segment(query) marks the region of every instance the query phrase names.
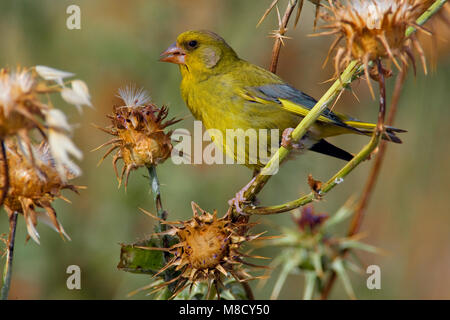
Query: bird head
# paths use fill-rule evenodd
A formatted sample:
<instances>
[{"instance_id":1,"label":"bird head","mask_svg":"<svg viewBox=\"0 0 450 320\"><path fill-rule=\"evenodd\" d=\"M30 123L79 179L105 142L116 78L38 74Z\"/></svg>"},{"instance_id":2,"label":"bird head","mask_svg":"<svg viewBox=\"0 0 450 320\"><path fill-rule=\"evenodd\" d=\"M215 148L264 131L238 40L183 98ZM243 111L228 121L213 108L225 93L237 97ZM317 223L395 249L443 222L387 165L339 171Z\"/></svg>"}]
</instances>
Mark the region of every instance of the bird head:
<instances>
[{"instance_id":1,"label":"bird head","mask_svg":"<svg viewBox=\"0 0 450 320\"><path fill-rule=\"evenodd\" d=\"M186 31L178 36L177 41L164 51L161 55L160 61L179 64L183 72L199 74L223 72L225 68L233 62L239 59L233 49L227 44L223 38L212 32L208 31Z\"/></svg>"}]
</instances>

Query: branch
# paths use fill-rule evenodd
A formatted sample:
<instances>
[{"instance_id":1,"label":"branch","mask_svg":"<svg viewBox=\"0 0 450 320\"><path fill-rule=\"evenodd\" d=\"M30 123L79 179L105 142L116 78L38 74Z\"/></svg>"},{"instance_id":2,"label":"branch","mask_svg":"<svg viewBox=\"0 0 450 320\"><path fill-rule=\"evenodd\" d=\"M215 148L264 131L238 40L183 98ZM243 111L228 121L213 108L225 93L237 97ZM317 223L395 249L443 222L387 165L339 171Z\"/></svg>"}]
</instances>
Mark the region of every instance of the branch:
<instances>
[{"instance_id":1,"label":"branch","mask_svg":"<svg viewBox=\"0 0 450 320\"><path fill-rule=\"evenodd\" d=\"M279 22L279 26L278 30L274 31L274 34L275 40L272 51L272 55L271 64L269 69L272 73L276 73L281 47L283 43L283 38L286 38L285 34L287 30L287 25L297 3L297 0L289 0L288 5L284 14L283 18ZM278 12L278 6L277 9Z\"/></svg>"},{"instance_id":2,"label":"branch","mask_svg":"<svg viewBox=\"0 0 450 320\"><path fill-rule=\"evenodd\" d=\"M387 145L387 141L382 141L379 146L379 150L367 181L362 195L356 207L354 215L347 233L349 237L355 235L359 230L366 209L380 171L381 165L384 158ZM392 126L397 109L402 87L406 76L406 66L403 67L397 76L389 112L387 124ZM327 299L336 279L336 274L333 270L325 285L321 295L321 299ZM346 250L340 254L345 255L348 251Z\"/></svg>"},{"instance_id":3,"label":"branch","mask_svg":"<svg viewBox=\"0 0 450 320\"><path fill-rule=\"evenodd\" d=\"M310 126L312 126L322 113L328 106L339 94L346 87L353 81L362 70L362 68L357 61L351 61L340 77L329 89L308 113L291 133L291 139L293 143L299 141L306 133ZM252 201L255 197L262 189L270 178L273 172L278 169L279 165L289 154L290 150L282 146L281 146L249 186L244 194L245 199ZM326 192L329 190L323 190Z\"/></svg>"},{"instance_id":4,"label":"branch","mask_svg":"<svg viewBox=\"0 0 450 320\"><path fill-rule=\"evenodd\" d=\"M7 154L6 150L5 141L2 139L0 142L0 146L2 159L3 163L4 183L2 190L2 193L0 199L0 208L3 204L6 198L9 188L9 182L10 184L9 177L9 171L7 158Z\"/></svg>"},{"instance_id":5,"label":"branch","mask_svg":"<svg viewBox=\"0 0 450 320\"><path fill-rule=\"evenodd\" d=\"M352 60L342 74L316 104L308 113L294 130L291 135L291 139L293 143L299 141L305 134L309 128L318 118L331 102L340 94L342 90L350 84L357 76L363 72L364 67L359 65L356 60ZM254 179L244 194L245 199L252 201L270 179L271 174L286 157L291 151L281 146L275 154L261 171ZM434 14L441 8L446 1L444 0L437 0L432 6L417 19L417 24L422 26ZM310 199L311 195L308 195L285 205L290 206L294 206L298 204L302 205L312 201ZM322 188L322 192L327 192L336 185L331 180ZM407 29L406 34L408 36L415 32L416 28L412 27ZM348 163L342 170L334 176L340 178L343 171L348 170ZM250 212L256 208L245 208L244 212ZM274 207L269 207L269 211L275 213ZM371 146L371 141L365 148ZM354 169L353 167L347 173Z\"/></svg>"},{"instance_id":6,"label":"branch","mask_svg":"<svg viewBox=\"0 0 450 320\"><path fill-rule=\"evenodd\" d=\"M156 171L156 166L149 166L148 168L150 184L154 200L158 218L165 220L167 219L167 212L163 208L161 199L160 186ZM160 248L169 248L169 239L167 235L163 235L160 239ZM163 224L158 220L156 227L156 233L160 233L167 230L167 225ZM173 275L171 272L167 271L164 274L164 280L167 282L173 279ZM170 258L170 253L164 251L164 263L166 266ZM170 296L174 293L172 291L174 283L168 286L168 296Z\"/></svg>"},{"instance_id":7,"label":"branch","mask_svg":"<svg viewBox=\"0 0 450 320\"><path fill-rule=\"evenodd\" d=\"M244 208L244 212L248 214L269 215L289 211L311 202L316 199L321 197L327 193L337 185L342 182L345 177L363 161L375 150L379 143L382 133L376 130L368 144L350 161L338 172L324 184L318 192L312 192L300 198L290 202L285 203L281 205L264 207L248 207Z\"/></svg>"},{"instance_id":8,"label":"branch","mask_svg":"<svg viewBox=\"0 0 450 320\"><path fill-rule=\"evenodd\" d=\"M1 300L7 300L8 298L11 282L13 262L14 250L15 238L17 222L18 213L14 211L10 218L10 227L8 239L8 243L7 256L4 270L3 275L3 285L1 289Z\"/></svg>"},{"instance_id":9,"label":"branch","mask_svg":"<svg viewBox=\"0 0 450 320\"><path fill-rule=\"evenodd\" d=\"M384 141L380 146L380 149L375 163L372 169L368 180L365 187L363 195L358 205L353 219L349 228L348 235L355 234L359 229L365 209L367 205L378 175L385 152L386 145ZM398 75L397 78L391 103L390 112L388 116L388 125L392 124L394 119L402 87L406 74L406 67L404 67ZM446 0L437 0L418 18L416 22L418 25L422 25L426 22L445 4ZM321 299L327 299L335 282L337 276L335 272L333 271L325 284L321 294ZM410 27L405 32L406 36L409 36L415 32L417 28ZM347 250L341 253L341 255L346 255Z\"/></svg>"}]
</instances>

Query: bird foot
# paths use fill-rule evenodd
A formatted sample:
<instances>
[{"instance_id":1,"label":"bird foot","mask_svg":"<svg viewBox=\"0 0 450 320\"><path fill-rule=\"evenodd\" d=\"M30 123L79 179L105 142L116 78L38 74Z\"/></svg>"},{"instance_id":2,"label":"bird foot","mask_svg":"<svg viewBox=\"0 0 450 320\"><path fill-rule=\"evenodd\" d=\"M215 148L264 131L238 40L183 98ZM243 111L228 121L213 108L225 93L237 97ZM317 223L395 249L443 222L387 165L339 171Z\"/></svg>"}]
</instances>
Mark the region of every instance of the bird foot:
<instances>
[{"instance_id":1,"label":"bird foot","mask_svg":"<svg viewBox=\"0 0 450 320\"><path fill-rule=\"evenodd\" d=\"M242 215L246 215L244 212L243 207L247 206L247 205L252 203L251 201L247 200L244 196L245 193L256 179L256 177L253 177L251 181L238 192L236 193L235 197L229 200L228 203L229 205L234 207L237 213L241 214Z\"/></svg>"},{"instance_id":2,"label":"bird foot","mask_svg":"<svg viewBox=\"0 0 450 320\"><path fill-rule=\"evenodd\" d=\"M291 135L294 130L293 128L287 128L283 131L282 136L281 146L282 146L287 149L293 149L302 150L305 148L304 144L300 142L294 143L293 144Z\"/></svg>"}]
</instances>

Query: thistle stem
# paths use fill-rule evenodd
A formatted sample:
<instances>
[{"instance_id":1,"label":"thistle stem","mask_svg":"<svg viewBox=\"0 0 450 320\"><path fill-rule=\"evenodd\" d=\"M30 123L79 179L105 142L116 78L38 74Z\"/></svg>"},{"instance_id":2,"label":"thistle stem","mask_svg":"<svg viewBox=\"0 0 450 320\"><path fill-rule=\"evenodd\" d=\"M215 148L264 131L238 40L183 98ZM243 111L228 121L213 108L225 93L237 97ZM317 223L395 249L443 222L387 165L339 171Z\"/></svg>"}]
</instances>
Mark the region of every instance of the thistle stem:
<instances>
[{"instance_id":1,"label":"thistle stem","mask_svg":"<svg viewBox=\"0 0 450 320\"><path fill-rule=\"evenodd\" d=\"M302 120L294 130L291 135L291 139L293 143L299 141L318 118L325 109L340 93L344 89L363 72L363 66L359 65L357 61L352 60L340 76ZM265 185L271 177L270 173L286 158L290 151L281 146L270 160L257 176L244 194L245 199L252 201ZM278 206L261 209L252 207L244 209L245 212L249 213L256 209L264 215L267 210L268 214L278 213L277 210L283 210L281 212L289 211L289 209L284 210L284 208L291 207L295 208L310 202L314 199L310 194L292 202ZM416 21L417 25L422 25L443 6L446 0L436 0ZM350 163L358 165L361 161L354 161L353 160L334 176L339 178L341 174L347 175L354 168L349 168ZM329 191L337 184L331 180L321 189L322 193ZM411 27L406 30L406 36L409 36L418 29ZM371 146L373 141L371 140L365 149ZM364 149L358 155L364 154ZM235 209L232 214L236 214Z\"/></svg>"},{"instance_id":2,"label":"thistle stem","mask_svg":"<svg viewBox=\"0 0 450 320\"><path fill-rule=\"evenodd\" d=\"M155 204L158 218L163 219L161 220L166 220L167 218L166 212L164 210L162 205L160 189L160 185L155 166L149 166L148 169L150 180L150 184ZM166 225L162 224L158 222L158 228L157 232L161 232L166 230Z\"/></svg>"},{"instance_id":3,"label":"thistle stem","mask_svg":"<svg viewBox=\"0 0 450 320\"><path fill-rule=\"evenodd\" d=\"M241 282L243 288L245 292L248 299L249 300L255 300L253 292L250 286L247 282Z\"/></svg>"},{"instance_id":4,"label":"thistle stem","mask_svg":"<svg viewBox=\"0 0 450 320\"><path fill-rule=\"evenodd\" d=\"M293 143L299 141L306 133L310 126L318 119L321 114L327 107L339 94L347 85L351 83L356 76L362 71L361 67L357 61L351 61L340 77L329 89L308 113L291 133L291 139ZM244 194L245 199L252 201L259 192L260 192L270 178L272 173L287 156L291 150L281 146L270 160L257 176Z\"/></svg>"},{"instance_id":5,"label":"thistle stem","mask_svg":"<svg viewBox=\"0 0 450 320\"><path fill-rule=\"evenodd\" d=\"M10 218L10 227L8 239L8 245L6 261L4 270L3 275L3 285L1 291L1 300L7 300L8 298L11 282L13 262L14 250L15 238L17 222L18 213L14 211Z\"/></svg>"},{"instance_id":6,"label":"thistle stem","mask_svg":"<svg viewBox=\"0 0 450 320\"><path fill-rule=\"evenodd\" d=\"M1 140L0 143L1 154L3 163L3 171L4 179L3 184L4 182L2 193L0 199L0 207L2 206L7 195L9 188L9 182L10 184L9 177L9 169L8 165L6 148L4 140Z\"/></svg>"},{"instance_id":7,"label":"thistle stem","mask_svg":"<svg viewBox=\"0 0 450 320\"><path fill-rule=\"evenodd\" d=\"M428 21L447 1L448 0L437 0L416 20L417 25L422 25ZM409 36L416 31L416 27L411 26L406 29L405 35L408 37Z\"/></svg>"},{"instance_id":8,"label":"thistle stem","mask_svg":"<svg viewBox=\"0 0 450 320\"><path fill-rule=\"evenodd\" d=\"M283 43L282 38L286 32L288 23L291 16L293 12L298 0L289 0L289 2L283 17L280 23L279 28L276 32L275 36L275 40L272 51L272 55L271 64L269 69L272 73L276 73L277 69L278 63L281 47Z\"/></svg>"},{"instance_id":9,"label":"thistle stem","mask_svg":"<svg viewBox=\"0 0 450 320\"><path fill-rule=\"evenodd\" d=\"M163 209L161 197L160 186L155 166L148 166L147 168L149 173L150 183L151 188L154 200L158 218L165 220L167 219L167 212ZM169 248L169 239L167 235L163 235L160 239L161 244L159 245L163 248ZM167 226L158 221L155 229L157 233L163 232L167 230ZM165 281L169 281L173 278L174 274L168 270L164 274ZM164 251L164 264L167 264L170 259L170 253ZM171 296L173 294L172 290L175 284L170 284L168 287Z\"/></svg>"},{"instance_id":10,"label":"thistle stem","mask_svg":"<svg viewBox=\"0 0 450 320\"><path fill-rule=\"evenodd\" d=\"M280 213L292 210L307 204L318 198L322 197L337 185L342 182L345 177L352 171L374 151L378 145L382 134L374 134L368 144L350 161L338 172L322 186L318 192L312 192L300 198L280 205L263 207L248 207L244 208L244 212L248 214L267 215Z\"/></svg>"},{"instance_id":11,"label":"thistle stem","mask_svg":"<svg viewBox=\"0 0 450 320\"><path fill-rule=\"evenodd\" d=\"M352 236L358 232L363 218L368 201L374 187L381 163L376 161L372 170L360 201L354 214L354 217L350 225L348 236ZM372 137L378 136L380 138L384 130L384 124L386 105L386 99L385 80L381 61L379 58L377 61L379 89L379 104L380 102L377 125ZM321 299L327 299L335 282L337 275L335 271L332 271L321 293ZM345 250L335 257L345 255L349 250ZM378 160L380 156L378 155ZM382 153L381 157L383 157Z\"/></svg>"}]
</instances>

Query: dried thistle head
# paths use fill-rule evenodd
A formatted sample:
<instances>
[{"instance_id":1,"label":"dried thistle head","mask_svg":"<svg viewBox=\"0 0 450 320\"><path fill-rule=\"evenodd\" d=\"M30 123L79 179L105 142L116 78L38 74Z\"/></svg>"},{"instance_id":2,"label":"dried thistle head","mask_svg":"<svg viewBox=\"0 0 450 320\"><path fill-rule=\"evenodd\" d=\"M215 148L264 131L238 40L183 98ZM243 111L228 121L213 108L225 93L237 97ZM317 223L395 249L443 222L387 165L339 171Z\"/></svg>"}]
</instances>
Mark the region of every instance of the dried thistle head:
<instances>
[{"instance_id":1,"label":"dried thistle head","mask_svg":"<svg viewBox=\"0 0 450 320\"><path fill-rule=\"evenodd\" d=\"M6 69L0 69L0 138L4 139L8 136L12 136L31 129L40 126L38 118L43 116L43 110L45 106L39 103L35 89L35 78L29 70L22 68L18 68L14 73Z\"/></svg>"},{"instance_id":2,"label":"dried thistle head","mask_svg":"<svg viewBox=\"0 0 450 320\"><path fill-rule=\"evenodd\" d=\"M164 132L165 128L179 121L178 119L172 119L164 121L167 117L168 113L168 109L164 106L160 108L148 102L148 96L144 90L137 90L133 87L119 90L119 95L125 103L125 106L115 106L113 109L113 114L106 116L111 119L112 125L101 130L114 136L114 138L93 150L97 150L105 145L110 147L100 161L100 163L114 150L118 149L113 158L113 166L120 185L125 175L125 187L127 186L128 178L131 171L140 167L149 166L154 166L163 162L170 157L172 149L171 137L172 131ZM120 177L117 168L117 162L120 158L124 163Z\"/></svg>"},{"instance_id":3,"label":"dried thistle head","mask_svg":"<svg viewBox=\"0 0 450 320\"><path fill-rule=\"evenodd\" d=\"M304 1L305 0L295 1L288 0L288 13L291 9L293 11L294 7L297 6L297 10L295 19L294 24L294 28L298 24L303 7ZM263 15L260 19L257 24L257 27L262 23L272 10L275 6L276 7L278 15L278 19L280 23L281 19L279 12L278 7L279 0L273 0L270 5L266 10ZM320 5L321 0L309 0L316 8L315 18L314 23L314 27L316 27L316 23L319 15L321 4ZM281 26L281 23L278 24Z\"/></svg>"},{"instance_id":4,"label":"dried thistle head","mask_svg":"<svg viewBox=\"0 0 450 320\"><path fill-rule=\"evenodd\" d=\"M74 170L81 171L69 158L69 154L81 159L81 153L70 140L69 135L71 129L67 122L64 114L59 110L52 107L51 102L46 103L42 100L49 100L49 94L60 93L65 101L79 108L83 105L91 106L90 97L86 84L80 80L69 81L71 89L64 84L63 79L73 76L74 74L44 66L36 66L32 68L18 68L14 71L4 68L0 70L0 140L16 138L25 144L33 166L34 162L30 137L33 130L41 134L42 141L48 142L50 150L61 176L64 177L63 166L69 166Z\"/></svg>"},{"instance_id":5,"label":"dried thistle head","mask_svg":"<svg viewBox=\"0 0 450 320\"><path fill-rule=\"evenodd\" d=\"M405 33L408 27L414 27L422 31L426 32L424 28L416 24L416 20L428 7L434 1L426 0L340 0L336 1L329 1L329 6L324 6L329 10L320 17L329 24L322 27L331 30L316 35L325 35L336 34L336 38L329 50L326 62L334 48L343 40L344 44L338 47L335 57L335 77L354 59L359 60L364 66L369 87L373 96L373 91L369 79L369 62L378 59L389 59L400 69L397 58L402 61L405 67L408 65L408 57L415 68L415 61L411 48L411 44L415 47L421 59L426 74L426 68L425 57L420 44L414 34L407 37Z\"/></svg>"},{"instance_id":6,"label":"dried thistle head","mask_svg":"<svg viewBox=\"0 0 450 320\"><path fill-rule=\"evenodd\" d=\"M4 207L10 218L15 211L23 214L26 222L28 234L33 240L39 243L39 235L36 229L37 222L41 221L50 226L68 239L70 239L57 219L55 210L52 206L52 202L58 198L68 201L60 192L64 189L69 189L77 193L80 187L65 182L76 177L75 173L71 172L69 168L65 168L64 178L60 174L55 165L55 162L50 153L49 146L47 143L43 143L37 148L32 145L32 151L35 158L35 165L32 165L22 149L16 142L9 141L6 146L6 151L9 170L9 188L4 201ZM3 190L4 184L4 179L0 179L0 186ZM0 166L3 166L3 159L0 159ZM37 208L42 208L44 211L38 211Z\"/></svg>"},{"instance_id":7,"label":"dried thistle head","mask_svg":"<svg viewBox=\"0 0 450 320\"><path fill-rule=\"evenodd\" d=\"M239 282L245 282L259 277L252 277L243 269L243 265L249 265L255 267L259 267L244 261L244 257L257 258L264 258L257 256L250 256L239 251L243 244L261 237L261 234L253 235L248 235L246 231L251 225L247 223L232 222L230 213L221 218L217 218L217 211L211 214L203 210L192 201L193 218L187 221L166 222L143 210L147 214L163 223L172 227L159 235L169 235L177 238L178 242L169 248L163 249L173 256L163 268L154 277L173 267L178 274L172 279L163 283L153 286L155 292L160 290L171 284L175 283L173 297L188 287L192 288L198 282L208 282L208 296L213 283L216 287L219 296L219 286L223 286L223 279L232 277ZM150 250L161 250L161 248L146 248Z\"/></svg>"}]
</instances>

